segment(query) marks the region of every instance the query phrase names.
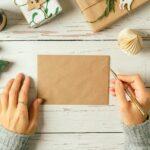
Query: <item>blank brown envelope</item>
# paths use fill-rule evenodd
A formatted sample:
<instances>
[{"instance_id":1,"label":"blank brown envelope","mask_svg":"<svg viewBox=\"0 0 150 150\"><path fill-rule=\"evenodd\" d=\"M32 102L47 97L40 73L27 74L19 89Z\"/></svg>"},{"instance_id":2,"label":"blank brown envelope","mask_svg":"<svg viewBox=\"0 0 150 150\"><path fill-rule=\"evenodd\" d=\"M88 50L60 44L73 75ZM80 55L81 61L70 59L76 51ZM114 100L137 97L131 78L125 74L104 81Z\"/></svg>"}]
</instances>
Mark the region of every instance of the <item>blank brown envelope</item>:
<instances>
[{"instance_id":1,"label":"blank brown envelope","mask_svg":"<svg viewBox=\"0 0 150 150\"><path fill-rule=\"evenodd\" d=\"M72 55L68 56L64 55L39 55L38 58L38 97L40 97L46 100L46 104L71 104L69 105L75 104L79 105L82 104L89 105L108 104L109 102L109 94L108 90L109 86L109 77L110 61L110 57L108 56L92 56L86 55L88 56L78 55L79 56Z\"/></svg>"}]
</instances>

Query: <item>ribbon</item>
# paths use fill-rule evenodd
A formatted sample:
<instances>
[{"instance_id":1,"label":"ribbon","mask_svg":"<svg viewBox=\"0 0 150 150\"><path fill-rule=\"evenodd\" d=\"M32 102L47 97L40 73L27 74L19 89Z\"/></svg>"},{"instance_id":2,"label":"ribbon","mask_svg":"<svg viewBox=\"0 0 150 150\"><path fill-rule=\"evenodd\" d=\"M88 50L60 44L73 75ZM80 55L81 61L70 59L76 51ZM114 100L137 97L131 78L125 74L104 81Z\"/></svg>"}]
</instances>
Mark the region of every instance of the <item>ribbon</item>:
<instances>
[{"instance_id":1,"label":"ribbon","mask_svg":"<svg viewBox=\"0 0 150 150\"><path fill-rule=\"evenodd\" d=\"M103 13L98 17L96 17L98 18L92 21L88 21L87 19L87 22L92 23L94 23L101 19L103 19L103 18L108 16L110 12L115 10L115 4L116 0L105 0L106 6L106 7ZM83 13L88 9L94 6L95 5L96 5L102 1L103 0L96 0L92 2L91 1L89 2L84 2L86 3L85 5L82 1L82 5L79 0L78 2L79 6L80 4L81 12Z\"/></svg>"},{"instance_id":2,"label":"ribbon","mask_svg":"<svg viewBox=\"0 0 150 150\"><path fill-rule=\"evenodd\" d=\"M97 4L101 2L103 0L96 0L94 1L88 6L82 9L81 8L81 12L83 12Z\"/></svg>"}]
</instances>

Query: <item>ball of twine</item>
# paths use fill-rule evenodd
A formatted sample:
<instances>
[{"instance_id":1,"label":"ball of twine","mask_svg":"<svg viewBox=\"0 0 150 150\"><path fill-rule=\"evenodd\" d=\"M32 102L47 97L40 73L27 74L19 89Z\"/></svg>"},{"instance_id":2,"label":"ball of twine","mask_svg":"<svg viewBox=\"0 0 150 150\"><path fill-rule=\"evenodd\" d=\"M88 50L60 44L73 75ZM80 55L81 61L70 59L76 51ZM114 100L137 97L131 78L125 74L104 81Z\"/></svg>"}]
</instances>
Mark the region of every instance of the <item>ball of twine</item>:
<instances>
[{"instance_id":1,"label":"ball of twine","mask_svg":"<svg viewBox=\"0 0 150 150\"><path fill-rule=\"evenodd\" d=\"M2 9L0 9L0 31L1 31L5 28L7 23L7 19L6 15Z\"/></svg>"}]
</instances>

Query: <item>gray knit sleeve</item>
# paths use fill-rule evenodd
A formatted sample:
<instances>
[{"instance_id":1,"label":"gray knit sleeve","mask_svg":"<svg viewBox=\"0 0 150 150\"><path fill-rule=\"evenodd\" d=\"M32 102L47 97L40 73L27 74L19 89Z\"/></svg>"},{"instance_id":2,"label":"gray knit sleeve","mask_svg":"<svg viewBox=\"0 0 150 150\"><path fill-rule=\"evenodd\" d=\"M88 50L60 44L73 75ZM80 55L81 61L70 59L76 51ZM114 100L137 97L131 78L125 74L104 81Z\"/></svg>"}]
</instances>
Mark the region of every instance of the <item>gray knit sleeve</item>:
<instances>
[{"instance_id":1,"label":"gray knit sleeve","mask_svg":"<svg viewBox=\"0 0 150 150\"><path fill-rule=\"evenodd\" d=\"M28 140L30 136L26 135L17 134L10 131L6 129L1 126L0 127L0 150L27 150L28 148Z\"/></svg>"},{"instance_id":2,"label":"gray knit sleeve","mask_svg":"<svg viewBox=\"0 0 150 150\"><path fill-rule=\"evenodd\" d=\"M125 125L123 125L125 134L125 150L149 150L150 148L150 120L148 120L142 124L129 127Z\"/></svg>"}]
</instances>

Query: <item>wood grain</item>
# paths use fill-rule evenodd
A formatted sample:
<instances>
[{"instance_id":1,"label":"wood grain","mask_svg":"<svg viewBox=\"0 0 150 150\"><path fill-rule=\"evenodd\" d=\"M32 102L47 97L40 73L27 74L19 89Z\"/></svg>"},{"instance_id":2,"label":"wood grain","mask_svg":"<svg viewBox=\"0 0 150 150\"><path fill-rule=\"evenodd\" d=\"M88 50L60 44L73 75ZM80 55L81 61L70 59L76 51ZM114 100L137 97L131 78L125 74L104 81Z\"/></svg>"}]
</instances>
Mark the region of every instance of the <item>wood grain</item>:
<instances>
[{"instance_id":1,"label":"wood grain","mask_svg":"<svg viewBox=\"0 0 150 150\"><path fill-rule=\"evenodd\" d=\"M62 14L58 16L49 23L39 28L34 29L30 28L18 7L14 5L12 0L7 0L9 1L1 1L0 4L1 8L4 8L8 16L8 24L7 29L0 33L0 40L116 40L119 31L120 31L124 28L132 28L140 30L144 35L145 39L147 35L150 34L149 19L149 13L150 5L146 5L140 8L135 12L125 17L117 22L113 25L109 27L105 30L96 34L92 33L92 32L84 17L81 13L75 1L73 0L69 0L71 1L66 0L60 1L61 4L63 8L63 12Z\"/></svg>"},{"instance_id":2,"label":"wood grain","mask_svg":"<svg viewBox=\"0 0 150 150\"><path fill-rule=\"evenodd\" d=\"M36 135L30 142L30 150L35 150L33 149L39 150L43 150L41 149L48 150L88 150L122 150L124 145L122 141L124 140L123 134L122 133L118 133L112 134L113 133L100 134L95 134L91 133L91 134L53 134L46 134Z\"/></svg>"},{"instance_id":3,"label":"wood grain","mask_svg":"<svg viewBox=\"0 0 150 150\"><path fill-rule=\"evenodd\" d=\"M40 54L44 54L42 55L49 54L55 54L53 55L61 54L66 55L64 54L75 55L85 55L83 54L92 55L110 55L111 59L111 67L118 73L124 73L129 74L127 73L133 74L137 73L141 74L147 85L148 86L150 86L150 77L149 79L150 73L149 65L150 61L149 59L150 55L150 52L148 48L143 50L139 55L135 56L130 56L124 53L119 49L116 41L59 41L61 42L55 41L19 41L21 42L14 41L8 42L10 41L1 41L0 44L1 49L0 54L0 58L8 60L12 62L12 66L10 68L9 73L3 73L1 76L1 82L0 87L4 86L7 80L12 77L16 75L15 74L19 72L23 72L29 75L36 80L37 55ZM145 41L145 45L149 46L149 41Z\"/></svg>"},{"instance_id":4,"label":"wood grain","mask_svg":"<svg viewBox=\"0 0 150 150\"><path fill-rule=\"evenodd\" d=\"M8 16L8 27L2 32L0 32L0 59L5 59L11 61L12 63L7 73L2 73L0 77L0 92L2 90L8 80L16 75L17 73L22 72L31 76L36 81L31 84L30 99L33 99L36 95L36 91L35 89L37 77L36 65L36 58L38 54L67 54L74 55L78 54L99 55L111 55L111 67L118 73L128 73L133 74L138 73L142 75L147 86L150 87L150 59L150 38L146 36L150 35L150 18L149 13L150 5L144 6L128 16L127 16L105 30L96 34L93 34L76 4L75 0L66 0L60 1L64 11L61 15L49 23L37 29L33 29L29 27L20 10L14 4L12 0L8 0L6 1L0 1L0 7L4 9ZM118 102L115 98L110 96L110 102L109 106L56 106L42 106L40 110L40 120L37 133L30 142L30 150L40 150L42 149L47 150L107 150L117 150L123 149L124 138L123 137L123 131L119 117L118 108ZM144 44L146 47L143 52L136 56L128 56L119 49L117 45L117 36L119 31L127 27L137 29L143 33L144 39Z\"/></svg>"},{"instance_id":5,"label":"wood grain","mask_svg":"<svg viewBox=\"0 0 150 150\"><path fill-rule=\"evenodd\" d=\"M148 87L150 82L149 81L150 71L149 67L150 61L149 59L150 55L149 51L145 50L146 51L136 56L128 56L118 49L116 41L59 41L61 42L53 41L22 41L18 42L14 41L9 42L7 41L0 42L2 51L1 52L1 58L10 60L10 61L14 62L8 73L3 73L1 77L1 83L0 85L1 89L5 85L7 80L12 77L18 72L23 72L31 76L35 81L35 85L37 80L36 71L36 60L38 54L69 54L76 55L74 54L103 55L111 55L111 65L113 69L117 72L124 73L138 73L142 75ZM55 133L64 132L117 132L122 132L121 124L119 119L118 108L118 103L115 98L110 96L110 105L108 106L61 106L42 106L41 111L40 124L38 130L38 132L44 133L49 132L57 132ZM34 85L32 85L32 95L34 91ZM108 121L110 117L113 120ZM149 42L147 41L144 43L149 44ZM67 125L63 123L67 121Z\"/></svg>"}]
</instances>

